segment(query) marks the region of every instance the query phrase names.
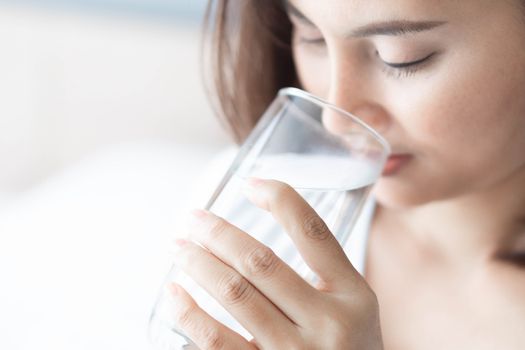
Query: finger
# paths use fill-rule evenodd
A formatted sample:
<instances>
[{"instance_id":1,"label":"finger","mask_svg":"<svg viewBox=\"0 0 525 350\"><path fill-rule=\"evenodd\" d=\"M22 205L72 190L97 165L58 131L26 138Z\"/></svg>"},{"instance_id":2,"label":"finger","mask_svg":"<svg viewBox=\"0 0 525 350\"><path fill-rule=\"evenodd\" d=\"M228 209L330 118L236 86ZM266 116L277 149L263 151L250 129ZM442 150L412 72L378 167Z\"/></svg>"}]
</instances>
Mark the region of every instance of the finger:
<instances>
[{"instance_id":1,"label":"finger","mask_svg":"<svg viewBox=\"0 0 525 350\"><path fill-rule=\"evenodd\" d=\"M170 287L172 299L172 312L176 326L200 349L215 349L219 350L234 349L256 349L254 345L237 333L233 331L214 319L197 305L191 296L181 287L173 283Z\"/></svg>"},{"instance_id":2,"label":"finger","mask_svg":"<svg viewBox=\"0 0 525 350\"><path fill-rule=\"evenodd\" d=\"M229 266L234 268L293 321L298 325L306 311L304 305L312 305L319 298L319 292L309 284L267 247L259 242L254 238L228 222L208 211L198 210L192 212L191 229L191 236Z\"/></svg>"},{"instance_id":3,"label":"finger","mask_svg":"<svg viewBox=\"0 0 525 350\"><path fill-rule=\"evenodd\" d=\"M208 251L190 242L186 242L177 255L175 262L198 284L202 287L228 311L252 335L258 340L263 347L274 348L278 345L274 342L279 339L285 339L297 332L295 325L271 302L235 270L220 260Z\"/></svg>"},{"instance_id":4,"label":"finger","mask_svg":"<svg viewBox=\"0 0 525 350\"><path fill-rule=\"evenodd\" d=\"M315 274L328 286L334 286L348 283L349 277L352 281L356 278L360 278L358 272L353 268L344 251L324 222L311 206L290 186L281 182L273 180L253 179L246 180L245 194L255 205L270 212L276 220L280 223L296 245L302 257Z\"/></svg>"}]
</instances>

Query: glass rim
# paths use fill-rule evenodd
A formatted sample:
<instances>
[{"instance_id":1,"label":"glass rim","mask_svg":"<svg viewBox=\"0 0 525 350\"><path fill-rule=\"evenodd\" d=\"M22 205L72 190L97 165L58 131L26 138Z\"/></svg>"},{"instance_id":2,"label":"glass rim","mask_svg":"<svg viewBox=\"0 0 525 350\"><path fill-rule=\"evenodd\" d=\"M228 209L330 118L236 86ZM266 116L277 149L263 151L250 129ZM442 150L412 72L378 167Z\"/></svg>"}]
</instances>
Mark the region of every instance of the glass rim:
<instances>
[{"instance_id":1,"label":"glass rim","mask_svg":"<svg viewBox=\"0 0 525 350\"><path fill-rule=\"evenodd\" d=\"M325 107L327 107L340 113L350 118L354 122L361 126L371 133L374 138L382 145L387 155L391 153L391 147L387 140L383 137L373 128L353 114L323 99L298 88L292 87L286 87L279 89L278 96L296 96Z\"/></svg>"}]
</instances>

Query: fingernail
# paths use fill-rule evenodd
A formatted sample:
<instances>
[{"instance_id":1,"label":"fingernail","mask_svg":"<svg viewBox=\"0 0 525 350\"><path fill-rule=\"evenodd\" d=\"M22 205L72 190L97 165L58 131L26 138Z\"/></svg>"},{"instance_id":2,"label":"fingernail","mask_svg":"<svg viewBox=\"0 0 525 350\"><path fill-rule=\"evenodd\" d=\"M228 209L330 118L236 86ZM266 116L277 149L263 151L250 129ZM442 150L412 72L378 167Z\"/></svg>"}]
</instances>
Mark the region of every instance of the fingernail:
<instances>
[{"instance_id":1,"label":"fingernail","mask_svg":"<svg viewBox=\"0 0 525 350\"><path fill-rule=\"evenodd\" d=\"M171 254L172 263L178 267L180 268L186 264L187 256L186 251L185 253L184 248L188 245L189 241L182 239L175 239L173 242Z\"/></svg>"},{"instance_id":2,"label":"fingernail","mask_svg":"<svg viewBox=\"0 0 525 350\"><path fill-rule=\"evenodd\" d=\"M193 217L197 219L201 219L209 215L209 211L202 209L194 209L190 211L190 213Z\"/></svg>"},{"instance_id":3,"label":"fingernail","mask_svg":"<svg viewBox=\"0 0 525 350\"><path fill-rule=\"evenodd\" d=\"M181 248L181 247L185 246L188 242L187 240L181 239L175 239L175 241L174 241L177 247Z\"/></svg>"},{"instance_id":4,"label":"fingernail","mask_svg":"<svg viewBox=\"0 0 525 350\"><path fill-rule=\"evenodd\" d=\"M180 288L177 284L173 283L171 283L167 285L169 292L172 296L177 296L180 292Z\"/></svg>"},{"instance_id":5,"label":"fingernail","mask_svg":"<svg viewBox=\"0 0 525 350\"><path fill-rule=\"evenodd\" d=\"M257 189L258 187L262 185L263 181L262 179L251 177L252 178L247 178L244 182L242 186L242 190L245 194L249 196L252 195L256 195Z\"/></svg>"},{"instance_id":6,"label":"fingernail","mask_svg":"<svg viewBox=\"0 0 525 350\"><path fill-rule=\"evenodd\" d=\"M174 260L176 262L181 254L180 253L184 246L188 245L188 241L184 239L174 239L171 252Z\"/></svg>"},{"instance_id":7,"label":"fingernail","mask_svg":"<svg viewBox=\"0 0 525 350\"><path fill-rule=\"evenodd\" d=\"M201 209L194 209L189 212L186 219L186 227L190 229L191 230L196 226L200 225L203 221L209 214L209 212L205 210Z\"/></svg>"},{"instance_id":8,"label":"fingernail","mask_svg":"<svg viewBox=\"0 0 525 350\"><path fill-rule=\"evenodd\" d=\"M246 179L245 184L249 187L253 187L251 188L257 187L263 184L264 182L264 180L259 178L253 177L251 177Z\"/></svg>"}]
</instances>

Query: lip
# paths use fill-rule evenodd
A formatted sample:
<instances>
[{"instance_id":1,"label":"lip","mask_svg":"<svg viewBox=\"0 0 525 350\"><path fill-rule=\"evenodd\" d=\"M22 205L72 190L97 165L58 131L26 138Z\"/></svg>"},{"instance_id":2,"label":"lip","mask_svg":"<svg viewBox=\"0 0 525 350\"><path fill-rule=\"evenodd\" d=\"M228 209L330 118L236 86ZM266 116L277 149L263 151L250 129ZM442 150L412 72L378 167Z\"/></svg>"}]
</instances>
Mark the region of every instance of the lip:
<instances>
[{"instance_id":1,"label":"lip","mask_svg":"<svg viewBox=\"0 0 525 350\"><path fill-rule=\"evenodd\" d=\"M401 170L413 157L412 155L406 154L393 154L388 158L382 173L383 176L391 176L395 174Z\"/></svg>"}]
</instances>

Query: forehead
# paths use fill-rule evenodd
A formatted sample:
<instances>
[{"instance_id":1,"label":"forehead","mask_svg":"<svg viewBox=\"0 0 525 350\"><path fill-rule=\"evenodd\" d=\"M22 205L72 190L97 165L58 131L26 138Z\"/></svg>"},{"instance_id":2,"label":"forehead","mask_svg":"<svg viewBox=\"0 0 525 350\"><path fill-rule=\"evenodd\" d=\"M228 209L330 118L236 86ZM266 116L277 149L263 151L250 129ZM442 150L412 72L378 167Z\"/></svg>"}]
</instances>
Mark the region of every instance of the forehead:
<instances>
[{"instance_id":1,"label":"forehead","mask_svg":"<svg viewBox=\"0 0 525 350\"><path fill-rule=\"evenodd\" d=\"M445 19L449 20L458 19L466 15L474 15L484 4L497 3L501 1L485 0L322 0L287 0L286 3L300 11L306 17L317 26L335 29L345 27L363 25L374 21L417 20L441 20Z\"/></svg>"}]
</instances>

